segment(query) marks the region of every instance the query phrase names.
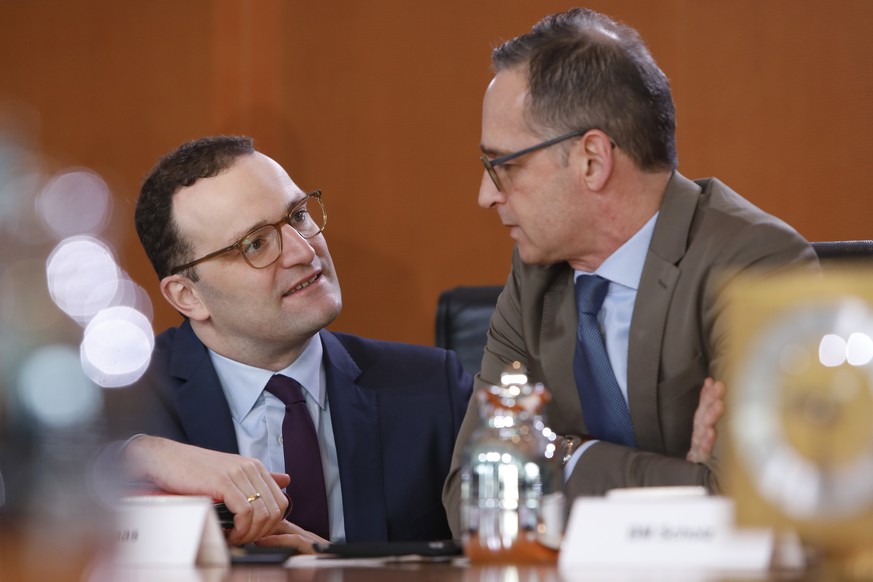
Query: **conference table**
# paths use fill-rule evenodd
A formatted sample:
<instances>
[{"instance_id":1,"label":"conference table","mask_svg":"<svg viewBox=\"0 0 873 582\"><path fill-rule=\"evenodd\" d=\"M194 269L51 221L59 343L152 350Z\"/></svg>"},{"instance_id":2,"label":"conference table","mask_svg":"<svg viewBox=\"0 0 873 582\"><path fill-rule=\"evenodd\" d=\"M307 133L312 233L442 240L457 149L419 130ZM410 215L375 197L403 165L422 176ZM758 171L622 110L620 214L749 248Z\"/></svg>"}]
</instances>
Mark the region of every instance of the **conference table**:
<instances>
[{"instance_id":1,"label":"conference table","mask_svg":"<svg viewBox=\"0 0 873 582\"><path fill-rule=\"evenodd\" d=\"M397 582L596 582L682 582L785 581L816 582L833 579L815 569L803 572L791 571L756 573L731 573L680 571L661 571L644 569L559 572L557 565L506 564L494 565L477 565L461 559L450 562L385 562L381 563L350 560L343 562L332 560L325 564L298 565L288 566L279 564L263 565L232 565L228 567L204 568L142 568L115 570L95 574L88 578L89 582L107 582L112 579L138 582Z\"/></svg>"},{"instance_id":2,"label":"conference table","mask_svg":"<svg viewBox=\"0 0 873 582\"><path fill-rule=\"evenodd\" d=\"M4 582L139 582L435 582L722 582L779 582L783 581L820 582L835 580L834 576L817 566L803 571L793 570L743 573L739 572L727 573L723 572L645 569L560 571L557 564L536 565L528 564L471 564L462 558L446 562L331 560L316 563L298 562L298 557L292 558L292 564L235 564L217 567L147 567L120 566L103 563L72 563L49 552L40 557L31 554L27 564L10 559L10 553L0 552L7 559L0 559L0 579Z\"/></svg>"},{"instance_id":3,"label":"conference table","mask_svg":"<svg viewBox=\"0 0 873 582\"><path fill-rule=\"evenodd\" d=\"M0 528L0 582L11 582L178 582L402 582L587 582L591 581L620 582L680 582L787 581L814 582L835 580L834 575L816 564L805 570L783 570L760 572L732 572L644 569L631 567L621 570L595 570L561 571L557 564L472 564L464 557L443 561L431 561L407 559L328 559L311 556L296 556L284 563L260 564L233 564L216 567L154 567L113 565L111 560L101 560L89 544L66 550L55 542L35 545L22 542L27 538L6 523L6 528ZM66 532L64 538L70 540L84 539L75 532ZM628 563L633 565L633 557L628 555ZM52 531L49 527L38 531Z\"/></svg>"}]
</instances>

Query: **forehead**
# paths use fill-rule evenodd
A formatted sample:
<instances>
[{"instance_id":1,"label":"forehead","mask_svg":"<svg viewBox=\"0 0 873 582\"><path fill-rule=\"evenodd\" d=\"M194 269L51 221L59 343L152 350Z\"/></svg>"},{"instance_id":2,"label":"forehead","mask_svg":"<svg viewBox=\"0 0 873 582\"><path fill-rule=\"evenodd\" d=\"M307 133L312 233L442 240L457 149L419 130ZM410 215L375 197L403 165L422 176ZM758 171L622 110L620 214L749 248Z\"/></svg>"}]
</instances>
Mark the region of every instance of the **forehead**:
<instances>
[{"instance_id":1,"label":"forehead","mask_svg":"<svg viewBox=\"0 0 873 582\"><path fill-rule=\"evenodd\" d=\"M502 151L511 145L518 137L531 134L530 129L525 121L525 102L527 94L527 80L526 71L520 67L499 72L493 79L487 88L483 102L482 143L484 149L492 148Z\"/></svg>"},{"instance_id":2,"label":"forehead","mask_svg":"<svg viewBox=\"0 0 873 582\"><path fill-rule=\"evenodd\" d=\"M224 243L229 239L241 236L253 227L278 220L290 204L302 198L304 194L278 163L266 156L258 152L238 158L230 168L213 177L198 180L192 186L178 190L173 199L174 219L182 232L196 247L202 241L206 243Z\"/></svg>"}]
</instances>

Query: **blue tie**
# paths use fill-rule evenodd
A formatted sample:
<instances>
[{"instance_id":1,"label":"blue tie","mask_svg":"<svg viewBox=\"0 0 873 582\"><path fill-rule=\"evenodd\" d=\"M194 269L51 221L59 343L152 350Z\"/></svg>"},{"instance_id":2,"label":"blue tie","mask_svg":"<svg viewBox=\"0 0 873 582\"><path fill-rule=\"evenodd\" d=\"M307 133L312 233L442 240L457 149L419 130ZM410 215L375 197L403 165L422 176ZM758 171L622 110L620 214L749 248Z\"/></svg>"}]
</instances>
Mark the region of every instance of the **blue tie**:
<instances>
[{"instance_id":1,"label":"blue tie","mask_svg":"<svg viewBox=\"0 0 873 582\"><path fill-rule=\"evenodd\" d=\"M604 441L633 447L637 444L628 408L614 375L605 346L597 316L608 291L610 281L596 275L582 275L576 279L576 296L578 312L577 341L574 362L574 372L586 426L590 435Z\"/></svg>"}]
</instances>

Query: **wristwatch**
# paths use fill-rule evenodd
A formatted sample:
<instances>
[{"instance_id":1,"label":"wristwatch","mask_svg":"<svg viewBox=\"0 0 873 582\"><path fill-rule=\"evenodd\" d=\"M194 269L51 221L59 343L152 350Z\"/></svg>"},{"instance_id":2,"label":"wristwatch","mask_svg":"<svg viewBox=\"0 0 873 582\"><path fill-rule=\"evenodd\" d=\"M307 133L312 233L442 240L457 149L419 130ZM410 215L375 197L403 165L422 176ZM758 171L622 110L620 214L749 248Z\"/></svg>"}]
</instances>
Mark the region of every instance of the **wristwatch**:
<instances>
[{"instance_id":1,"label":"wristwatch","mask_svg":"<svg viewBox=\"0 0 873 582\"><path fill-rule=\"evenodd\" d=\"M593 438L589 435L562 435L561 450L562 453L560 457L561 467L564 467L578 448L584 443Z\"/></svg>"}]
</instances>

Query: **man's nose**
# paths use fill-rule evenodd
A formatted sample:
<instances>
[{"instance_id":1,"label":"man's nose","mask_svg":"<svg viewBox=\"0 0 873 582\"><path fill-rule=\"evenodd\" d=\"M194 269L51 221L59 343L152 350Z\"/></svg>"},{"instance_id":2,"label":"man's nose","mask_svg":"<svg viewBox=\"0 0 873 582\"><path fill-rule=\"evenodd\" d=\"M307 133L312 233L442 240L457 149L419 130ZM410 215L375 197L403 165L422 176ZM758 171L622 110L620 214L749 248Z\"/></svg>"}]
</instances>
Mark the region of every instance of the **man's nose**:
<instances>
[{"instance_id":1,"label":"man's nose","mask_svg":"<svg viewBox=\"0 0 873 582\"><path fill-rule=\"evenodd\" d=\"M281 227L281 234L283 237L283 248L281 260L284 266L293 266L296 264L308 264L312 262L316 254L315 250L309 239L304 239L297 230L286 224Z\"/></svg>"},{"instance_id":2,"label":"man's nose","mask_svg":"<svg viewBox=\"0 0 873 582\"><path fill-rule=\"evenodd\" d=\"M486 209L491 208L498 204L503 203L505 200L503 193L499 191L487 171L483 171L482 179L480 183L480 187L478 197L478 202L479 206Z\"/></svg>"}]
</instances>

